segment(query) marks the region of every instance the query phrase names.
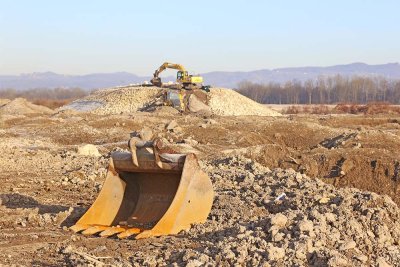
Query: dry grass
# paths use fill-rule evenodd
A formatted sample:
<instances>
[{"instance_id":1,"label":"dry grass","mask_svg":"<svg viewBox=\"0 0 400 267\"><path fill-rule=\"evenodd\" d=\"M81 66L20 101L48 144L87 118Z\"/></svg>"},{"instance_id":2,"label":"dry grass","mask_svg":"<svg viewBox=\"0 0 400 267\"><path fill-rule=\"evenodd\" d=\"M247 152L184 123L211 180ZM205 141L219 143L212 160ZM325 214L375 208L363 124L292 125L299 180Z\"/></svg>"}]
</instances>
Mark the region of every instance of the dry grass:
<instances>
[{"instance_id":1,"label":"dry grass","mask_svg":"<svg viewBox=\"0 0 400 267\"><path fill-rule=\"evenodd\" d=\"M363 114L367 115L384 114L400 114L400 106L393 105L389 103L385 102L370 102L369 104L363 105L351 103L342 103L338 104L332 109L325 105L293 105L283 110L283 114Z\"/></svg>"},{"instance_id":2,"label":"dry grass","mask_svg":"<svg viewBox=\"0 0 400 267\"><path fill-rule=\"evenodd\" d=\"M400 108L399 106L391 105L390 103L384 102L372 102L365 105L351 104L339 104L334 108L333 113L358 114L373 115L378 114L400 114Z\"/></svg>"},{"instance_id":3,"label":"dry grass","mask_svg":"<svg viewBox=\"0 0 400 267\"><path fill-rule=\"evenodd\" d=\"M329 114L331 113L331 109L328 106L324 105L311 105L313 106L307 105L293 105L283 110L284 115L285 114Z\"/></svg>"}]
</instances>

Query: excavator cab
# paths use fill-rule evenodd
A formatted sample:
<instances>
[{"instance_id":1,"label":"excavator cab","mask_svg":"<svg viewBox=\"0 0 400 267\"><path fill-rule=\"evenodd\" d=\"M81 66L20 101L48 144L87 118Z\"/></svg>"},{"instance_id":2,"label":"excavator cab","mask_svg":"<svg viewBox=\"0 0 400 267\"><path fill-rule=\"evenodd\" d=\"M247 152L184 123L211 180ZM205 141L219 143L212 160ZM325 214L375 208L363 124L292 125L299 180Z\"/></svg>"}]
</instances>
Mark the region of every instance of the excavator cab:
<instances>
[{"instance_id":1,"label":"excavator cab","mask_svg":"<svg viewBox=\"0 0 400 267\"><path fill-rule=\"evenodd\" d=\"M178 71L177 74L177 81L181 82L185 80L185 77L189 76L188 75L187 71Z\"/></svg>"}]
</instances>

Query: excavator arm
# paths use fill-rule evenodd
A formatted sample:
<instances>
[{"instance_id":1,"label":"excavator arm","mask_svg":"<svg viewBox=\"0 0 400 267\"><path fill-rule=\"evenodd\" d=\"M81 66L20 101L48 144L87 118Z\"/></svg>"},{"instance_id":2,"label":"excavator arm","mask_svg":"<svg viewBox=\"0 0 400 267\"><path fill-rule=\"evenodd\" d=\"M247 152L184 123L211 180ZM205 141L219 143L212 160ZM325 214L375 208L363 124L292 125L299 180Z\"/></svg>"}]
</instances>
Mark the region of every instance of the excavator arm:
<instances>
[{"instance_id":1,"label":"excavator arm","mask_svg":"<svg viewBox=\"0 0 400 267\"><path fill-rule=\"evenodd\" d=\"M160 76L159 78L160 73L167 69L167 68L171 69L175 69L179 71L184 74L188 72L186 70L182 65L168 62L165 62L155 71L153 75L153 80L152 78L151 83L157 86L161 86L162 84Z\"/></svg>"},{"instance_id":2,"label":"excavator arm","mask_svg":"<svg viewBox=\"0 0 400 267\"><path fill-rule=\"evenodd\" d=\"M173 63L165 62L153 73L154 78L158 78L159 74L164 71L164 70L168 68L171 69L175 69L181 71L186 71L186 70L182 65Z\"/></svg>"}]
</instances>

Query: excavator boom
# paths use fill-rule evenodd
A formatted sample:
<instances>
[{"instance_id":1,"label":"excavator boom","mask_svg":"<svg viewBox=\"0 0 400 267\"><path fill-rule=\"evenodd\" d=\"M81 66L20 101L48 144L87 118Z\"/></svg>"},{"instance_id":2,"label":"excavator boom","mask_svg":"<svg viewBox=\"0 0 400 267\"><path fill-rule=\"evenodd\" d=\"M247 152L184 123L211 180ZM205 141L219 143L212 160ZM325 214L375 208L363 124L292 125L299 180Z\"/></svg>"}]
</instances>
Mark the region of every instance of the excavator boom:
<instances>
[{"instance_id":1,"label":"excavator boom","mask_svg":"<svg viewBox=\"0 0 400 267\"><path fill-rule=\"evenodd\" d=\"M164 71L164 70L168 68L173 69L175 69L181 71L186 71L186 70L182 65L168 62L164 62L153 74L154 78L159 77L159 74Z\"/></svg>"},{"instance_id":2,"label":"excavator boom","mask_svg":"<svg viewBox=\"0 0 400 267\"><path fill-rule=\"evenodd\" d=\"M201 88L201 83L203 82L203 78L201 76L189 75L187 71L183 65L168 62L164 62L154 73L151 82L153 85L161 87L162 85L161 78L159 77L160 73L161 73L168 68L170 69L174 69L178 70L177 74L177 78L176 80L177 82L180 86L180 88L192 89L195 87Z\"/></svg>"}]
</instances>

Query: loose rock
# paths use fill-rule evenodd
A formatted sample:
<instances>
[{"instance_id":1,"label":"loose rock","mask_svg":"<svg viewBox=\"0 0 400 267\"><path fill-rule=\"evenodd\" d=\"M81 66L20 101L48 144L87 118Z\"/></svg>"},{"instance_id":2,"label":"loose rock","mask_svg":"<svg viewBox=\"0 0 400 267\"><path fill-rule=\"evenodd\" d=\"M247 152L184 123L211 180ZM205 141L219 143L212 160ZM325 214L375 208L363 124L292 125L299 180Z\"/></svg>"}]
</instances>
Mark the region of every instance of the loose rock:
<instances>
[{"instance_id":1,"label":"loose rock","mask_svg":"<svg viewBox=\"0 0 400 267\"><path fill-rule=\"evenodd\" d=\"M79 155L86 156L100 157L101 155L98 150L96 146L91 144L87 144L79 147L78 148L77 152Z\"/></svg>"}]
</instances>

